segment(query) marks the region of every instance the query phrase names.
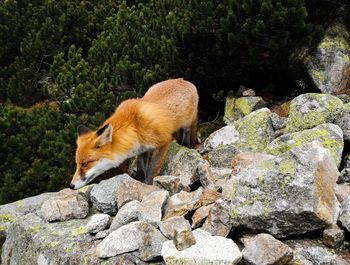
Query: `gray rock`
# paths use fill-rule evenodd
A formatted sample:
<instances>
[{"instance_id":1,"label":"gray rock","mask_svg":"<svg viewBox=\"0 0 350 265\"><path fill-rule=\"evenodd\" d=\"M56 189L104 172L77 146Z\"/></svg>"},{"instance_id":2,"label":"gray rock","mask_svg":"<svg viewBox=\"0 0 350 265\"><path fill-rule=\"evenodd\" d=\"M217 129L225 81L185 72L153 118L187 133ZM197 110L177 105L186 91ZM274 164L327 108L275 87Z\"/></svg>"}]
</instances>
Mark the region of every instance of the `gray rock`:
<instances>
[{"instance_id":1,"label":"gray rock","mask_svg":"<svg viewBox=\"0 0 350 265\"><path fill-rule=\"evenodd\" d=\"M151 260L156 257L160 256L160 252L162 243L165 242L166 238L162 236L160 232L150 224L144 222L136 221L138 222L133 222L121 227L110 234L104 239L99 243L96 249L96 255L101 258L106 258L115 256L124 253L136 250L140 250L141 259L147 260Z\"/></svg>"},{"instance_id":2,"label":"gray rock","mask_svg":"<svg viewBox=\"0 0 350 265\"><path fill-rule=\"evenodd\" d=\"M287 245L276 239L272 236L268 234L258 234L249 240L242 252L243 259L247 264L258 265L279 265L288 264L293 258L293 250Z\"/></svg>"},{"instance_id":3,"label":"gray rock","mask_svg":"<svg viewBox=\"0 0 350 265\"><path fill-rule=\"evenodd\" d=\"M164 214L164 220L174 216L183 216L187 214L187 213L196 209L200 207L201 206L201 202L200 200L203 189L200 187L199 189L193 192L187 192L183 191L170 197L165 207Z\"/></svg>"},{"instance_id":4,"label":"gray rock","mask_svg":"<svg viewBox=\"0 0 350 265\"><path fill-rule=\"evenodd\" d=\"M103 239L109 235L113 230L109 229L105 230L99 232L95 235L95 239Z\"/></svg>"},{"instance_id":5,"label":"gray rock","mask_svg":"<svg viewBox=\"0 0 350 265\"><path fill-rule=\"evenodd\" d=\"M207 218L203 225L203 230L207 231L208 232L212 235L222 236L226 237L229 233L230 232L232 227L231 220L231 208L228 202L225 201L221 199L219 199L213 206L210 210Z\"/></svg>"},{"instance_id":6,"label":"gray rock","mask_svg":"<svg viewBox=\"0 0 350 265\"><path fill-rule=\"evenodd\" d=\"M178 145L175 141L170 146L168 151L167 156L161 170L160 175L166 175L177 176L184 187L188 186L192 184L199 179L196 173L198 164L205 161L199 153L199 152L193 149L190 149L183 146Z\"/></svg>"},{"instance_id":7,"label":"gray rock","mask_svg":"<svg viewBox=\"0 0 350 265\"><path fill-rule=\"evenodd\" d=\"M345 238L345 234L344 230L340 229L337 225L334 225L328 228L323 231L323 243L327 246L331 248L339 248L344 242Z\"/></svg>"},{"instance_id":8,"label":"gray rock","mask_svg":"<svg viewBox=\"0 0 350 265\"><path fill-rule=\"evenodd\" d=\"M117 211L116 195L120 189L122 183L129 182L137 182L128 175L124 174L122 175L118 175L112 178L102 181L98 184L93 187L91 191L90 196L92 202L95 207L101 212L109 214L115 214Z\"/></svg>"},{"instance_id":9,"label":"gray rock","mask_svg":"<svg viewBox=\"0 0 350 265\"><path fill-rule=\"evenodd\" d=\"M339 220L341 223L343 227L345 227L350 233L350 197L346 198L341 204L341 214L339 218Z\"/></svg>"},{"instance_id":10,"label":"gray rock","mask_svg":"<svg viewBox=\"0 0 350 265\"><path fill-rule=\"evenodd\" d=\"M82 218L86 217L89 211L89 205L88 198L84 194L79 192L75 190L68 189L64 189L59 192L53 197L45 201L42 205L41 210L41 214L44 219L49 222L56 221L64 221L72 219Z\"/></svg>"},{"instance_id":11,"label":"gray rock","mask_svg":"<svg viewBox=\"0 0 350 265\"><path fill-rule=\"evenodd\" d=\"M256 96L256 92L252 89L246 89L248 90L244 90L242 93L242 96L245 97L251 97Z\"/></svg>"},{"instance_id":12,"label":"gray rock","mask_svg":"<svg viewBox=\"0 0 350 265\"><path fill-rule=\"evenodd\" d=\"M243 152L236 155L231 162L232 172L234 175L238 173L241 169L246 168L250 165L257 161L262 160L268 160L273 158L273 156L268 154L263 153Z\"/></svg>"},{"instance_id":13,"label":"gray rock","mask_svg":"<svg viewBox=\"0 0 350 265\"><path fill-rule=\"evenodd\" d=\"M235 156L236 155L242 151L237 148L236 148L234 144L232 145L226 145L218 147L209 152L208 153L208 160L210 164L212 167L221 168L230 168L231 166L232 161Z\"/></svg>"},{"instance_id":14,"label":"gray rock","mask_svg":"<svg viewBox=\"0 0 350 265\"><path fill-rule=\"evenodd\" d=\"M39 214L43 202L53 197L57 193L43 193L43 194L27 198L11 203L0 206L0 246L1 242L5 241L7 230L10 226L12 224L23 216L29 213L34 213Z\"/></svg>"},{"instance_id":15,"label":"gray rock","mask_svg":"<svg viewBox=\"0 0 350 265\"><path fill-rule=\"evenodd\" d=\"M134 200L127 203L121 207L115 217L114 217L109 230L113 231L127 224L138 220L138 217L140 209L140 202L135 200Z\"/></svg>"},{"instance_id":16,"label":"gray rock","mask_svg":"<svg viewBox=\"0 0 350 265\"><path fill-rule=\"evenodd\" d=\"M276 113L273 112L271 116L272 125L275 131L283 129L286 125L286 119L285 117L281 117Z\"/></svg>"},{"instance_id":17,"label":"gray rock","mask_svg":"<svg viewBox=\"0 0 350 265\"><path fill-rule=\"evenodd\" d=\"M175 232L174 239L173 241L175 246L177 250L181 250L180 251L190 247L191 246L195 244L196 244L196 240L191 230L185 229L184 230L176 229Z\"/></svg>"},{"instance_id":18,"label":"gray rock","mask_svg":"<svg viewBox=\"0 0 350 265\"><path fill-rule=\"evenodd\" d=\"M350 53L349 34L342 23L338 23L331 26L323 38L319 43L315 52L309 55L304 58L304 64L309 75L317 87L322 93L337 94L344 93L349 91L348 73L350 65Z\"/></svg>"},{"instance_id":19,"label":"gray rock","mask_svg":"<svg viewBox=\"0 0 350 265\"><path fill-rule=\"evenodd\" d=\"M173 239L175 235L175 230L191 230L191 226L189 222L182 216L173 216L175 217L171 217L166 220L160 222L159 226L160 230L165 237L169 239Z\"/></svg>"},{"instance_id":20,"label":"gray rock","mask_svg":"<svg viewBox=\"0 0 350 265\"><path fill-rule=\"evenodd\" d=\"M338 98L334 96L326 94L309 93L300 95L292 100L290 106L290 110L289 115L286 121L285 133L292 133L302 131L306 129L310 129L318 125L326 123L332 123L338 112L343 106L342 101Z\"/></svg>"},{"instance_id":21,"label":"gray rock","mask_svg":"<svg viewBox=\"0 0 350 265\"><path fill-rule=\"evenodd\" d=\"M88 230L89 233L95 234L105 229L110 223L110 217L108 214L104 214L98 213L92 216L90 220L87 224L86 226Z\"/></svg>"},{"instance_id":22,"label":"gray rock","mask_svg":"<svg viewBox=\"0 0 350 265\"><path fill-rule=\"evenodd\" d=\"M147 195L155 191L161 190L157 187L153 185L149 185L142 183L138 181L128 181L120 184L118 190L115 194L116 201L117 203L117 207L120 208L125 204L128 202L135 200L142 201L143 198Z\"/></svg>"},{"instance_id":23,"label":"gray rock","mask_svg":"<svg viewBox=\"0 0 350 265\"><path fill-rule=\"evenodd\" d=\"M339 110L337 114L334 119L333 123L337 125L342 129L344 137L344 140L349 141L350 141L350 103L346 103L348 104L344 104Z\"/></svg>"},{"instance_id":24,"label":"gray rock","mask_svg":"<svg viewBox=\"0 0 350 265\"><path fill-rule=\"evenodd\" d=\"M161 222L163 209L166 202L169 197L169 195L168 191L160 190L162 191L155 191L143 197L142 202L141 202L138 214L138 219L141 221L147 222L156 226L158 226L158 223Z\"/></svg>"},{"instance_id":25,"label":"gray rock","mask_svg":"<svg viewBox=\"0 0 350 265\"><path fill-rule=\"evenodd\" d=\"M343 135L342 131L339 126L332 124L321 124L312 129L310 129L299 132L282 135L270 143L264 151L268 153L273 155L277 155L297 149L309 144L309 143L313 141L317 141L321 143L323 147L329 150L338 167L340 165L344 144L343 139Z\"/></svg>"},{"instance_id":26,"label":"gray rock","mask_svg":"<svg viewBox=\"0 0 350 265\"><path fill-rule=\"evenodd\" d=\"M193 246L181 251L177 250L172 240L164 243L162 249L161 253L167 265L178 265L182 264L197 265L231 265L238 264L242 257L242 255L239 250L236 244L232 240L223 237L215 236L210 236L210 234L200 230L198 229L193 232L196 242Z\"/></svg>"},{"instance_id":27,"label":"gray rock","mask_svg":"<svg viewBox=\"0 0 350 265\"><path fill-rule=\"evenodd\" d=\"M242 118L216 131L209 136L204 143L204 150L209 151L226 145L230 145L241 152L260 152L266 148L267 144L274 139L274 132L271 119L272 113L269 109L265 108L253 112Z\"/></svg>"},{"instance_id":28,"label":"gray rock","mask_svg":"<svg viewBox=\"0 0 350 265\"><path fill-rule=\"evenodd\" d=\"M231 176L232 170L231 168L217 168L211 167L207 161L198 164L197 171L196 173L203 187L218 190L220 190L224 184L225 184L227 179Z\"/></svg>"},{"instance_id":29,"label":"gray rock","mask_svg":"<svg viewBox=\"0 0 350 265\"><path fill-rule=\"evenodd\" d=\"M342 184L337 184L335 190L336 196L339 202L341 203L350 196L350 183L346 183Z\"/></svg>"},{"instance_id":30,"label":"gray rock","mask_svg":"<svg viewBox=\"0 0 350 265\"><path fill-rule=\"evenodd\" d=\"M285 237L290 235L301 234L323 228L335 222L339 207L335 195L335 187L338 170L328 150L324 148L317 142L313 142L308 145L303 146L292 151L284 153L271 159L257 161L246 168L239 171L234 178L234 193L231 204L231 220L234 228L238 227L256 231L266 231L276 237Z\"/></svg>"},{"instance_id":31,"label":"gray rock","mask_svg":"<svg viewBox=\"0 0 350 265\"><path fill-rule=\"evenodd\" d=\"M235 98L226 98L225 110L224 115L224 122L227 124L231 123L245 116L254 111L265 107L266 106L266 102L260 97L256 96L243 96L245 97Z\"/></svg>"},{"instance_id":32,"label":"gray rock","mask_svg":"<svg viewBox=\"0 0 350 265\"><path fill-rule=\"evenodd\" d=\"M193 215L192 218L192 228L196 228L202 225L207 217L208 217L210 210L214 205L215 204L208 204L210 205L203 206L197 209Z\"/></svg>"},{"instance_id":33,"label":"gray rock","mask_svg":"<svg viewBox=\"0 0 350 265\"><path fill-rule=\"evenodd\" d=\"M181 182L184 179L176 176L166 176L162 175L164 176L158 176L153 179L153 181L154 185L162 189L164 189L168 191L170 196L180 192L181 191L190 191L190 187Z\"/></svg>"},{"instance_id":34,"label":"gray rock","mask_svg":"<svg viewBox=\"0 0 350 265\"><path fill-rule=\"evenodd\" d=\"M48 223L35 214L30 213L23 216L10 226L6 240L3 246L1 258L3 264L15 264L19 265L38 264L49 264L53 265L66 264L102 264L103 261L98 259L95 255L96 243L93 236L89 234L86 226L90 219L78 219L61 222ZM111 259L105 264L118 264L116 259ZM134 257L135 262L138 259ZM129 263L121 263L124 264L131 264ZM120 260L124 260L122 257Z\"/></svg>"}]
</instances>

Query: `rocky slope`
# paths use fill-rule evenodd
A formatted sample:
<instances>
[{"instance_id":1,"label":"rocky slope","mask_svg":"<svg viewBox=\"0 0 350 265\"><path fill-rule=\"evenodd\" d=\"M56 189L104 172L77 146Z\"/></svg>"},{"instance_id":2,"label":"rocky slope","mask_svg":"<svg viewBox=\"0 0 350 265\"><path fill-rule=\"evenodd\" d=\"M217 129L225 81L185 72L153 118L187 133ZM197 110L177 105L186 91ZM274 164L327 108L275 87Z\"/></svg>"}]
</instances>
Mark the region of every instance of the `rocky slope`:
<instances>
[{"instance_id":1,"label":"rocky slope","mask_svg":"<svg viewBox=\"0 0 350 265\"><path fill-rule=\"evenodd\" d=\"M281 117L271 111L262 104L260 109L255 107L244 113L237 114L234 106L227 107L226 117L227 125L211 134L198 150L189 149L173 142L160 176L155 178L153 185L147 185L133 179L126 173L76 191L66 189L56 193L44 194L0 207L0 228L3 244L1 258L3 264L238 264L350 264L350 185L348 156L343 158L343 151L349 140L350 106L336 96L320 94L303 94L292 100L288 117ZM227 101L228 105L243 101Z\"/></svg>"}]
</instances>

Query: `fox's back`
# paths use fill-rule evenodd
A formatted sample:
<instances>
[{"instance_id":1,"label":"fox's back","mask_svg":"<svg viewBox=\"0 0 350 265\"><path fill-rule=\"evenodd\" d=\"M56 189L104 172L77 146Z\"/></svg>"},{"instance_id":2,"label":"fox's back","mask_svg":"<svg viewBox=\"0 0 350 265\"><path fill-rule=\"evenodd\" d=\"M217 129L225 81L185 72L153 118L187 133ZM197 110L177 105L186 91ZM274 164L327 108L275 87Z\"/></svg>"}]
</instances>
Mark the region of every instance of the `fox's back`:
<instances>
[{"instance_id":1,"label":"fox's back","mask_svg":"<svg viewBox=\"0 0 350 265\"><path fill-rule=\"evenodd\" d=\"M197 119L198 105L198 95L196 87L191 83L183 79L171 79L156 84L150 87L142 99L144 101L156 103L161 105L169 110L172 114L175 125L178 128L190 126L193 121Z\"/></svg>"}]
</instances>

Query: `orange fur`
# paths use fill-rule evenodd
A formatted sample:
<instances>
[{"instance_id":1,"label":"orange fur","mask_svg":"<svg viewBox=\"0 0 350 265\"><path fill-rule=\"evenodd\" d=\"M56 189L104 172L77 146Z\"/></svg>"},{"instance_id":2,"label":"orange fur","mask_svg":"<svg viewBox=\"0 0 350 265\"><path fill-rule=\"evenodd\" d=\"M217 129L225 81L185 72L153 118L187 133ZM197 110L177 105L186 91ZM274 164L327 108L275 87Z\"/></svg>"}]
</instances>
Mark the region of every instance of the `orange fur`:
<instances>
[{"instance_id":1,"label":"orange fur","mask_svg":"<svg viewBox=\"0 0 350 265\"><path fill-rule=\"evenodd\" d=\"M198 102L198 98L197 91L194 85L182 79L173 79L161 82L151 87L146 93L143 98L137 99L130 99L121 103L116 110L100 127L111 125L112 129L112 133L111 140L107 142L104 136L99 136L95 131L86 132L78 137L77 142L76 159L77 169L72 181L72 185L77 182L94 167L103 159L116 161L115 167L132 155L141 155L145 152L152 152L151 157L151 161L145 161L149 168L143 168L146 176L146 181L150 182L153 177L158 174L169 144L172 139L172 134L182 128L196 130ZM103 144L99 145L102 137ZM195 135L192 130L191 135Z\"/></svg>"}]
</instances>

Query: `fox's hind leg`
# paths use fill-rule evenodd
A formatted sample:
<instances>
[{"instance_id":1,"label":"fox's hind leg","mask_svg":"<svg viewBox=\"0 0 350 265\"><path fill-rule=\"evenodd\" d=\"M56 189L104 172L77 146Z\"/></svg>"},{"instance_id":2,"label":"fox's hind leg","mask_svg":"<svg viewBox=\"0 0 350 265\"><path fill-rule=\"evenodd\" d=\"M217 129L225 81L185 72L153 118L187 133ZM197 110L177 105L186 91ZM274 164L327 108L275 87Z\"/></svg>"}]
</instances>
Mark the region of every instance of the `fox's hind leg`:
<instances>
[{"instance_id":1,"label":"fox's hind leg","mask_svg":"<svg viewBox=\"0 0 350 265\"><path fill-rule=\"evenodd\" d=\"M181 144L186 146L189 147L190 147L191 142L190 138L191 130L190 128L183 128L182 131L182 139Z\"/></svg>"},{"instance_id":2,"label":"fox's hind leg","mask_svg":"<svg viewBox=\"0 0 350 265\"><path fill-rule=\"evenodd\" d=\"M154 150L148 165L145 179L145 183L150 185L153 184L153 178L157 176L158 175L162 165L163 165L164 160L168 150L170 143L169 141L168 143Z\"/></svg>"},{"instance_id":3,"label":"fox's hind leg","mask_svg":"<svg viewBox=\"0 0 350 265\"><path fill-rule=\"evenodd\" d=\"M149 165L152 154L153 151L147 151L149 152L145 152L137 156L137 171L136 176L137 180L142 181L142 183L145 179L147 174L147 169Z\"/></svg>"}]
</instances>

